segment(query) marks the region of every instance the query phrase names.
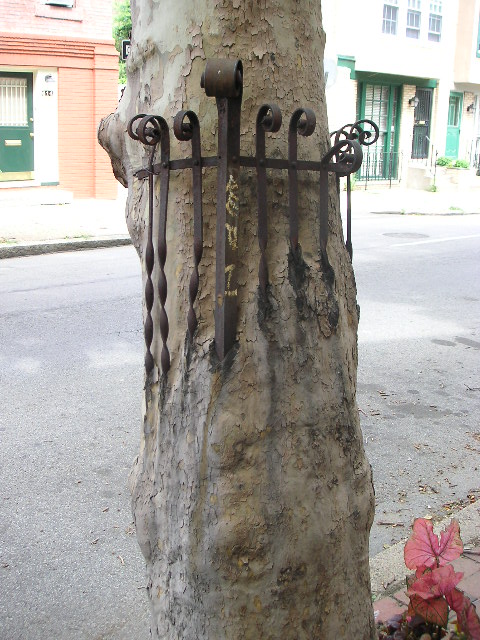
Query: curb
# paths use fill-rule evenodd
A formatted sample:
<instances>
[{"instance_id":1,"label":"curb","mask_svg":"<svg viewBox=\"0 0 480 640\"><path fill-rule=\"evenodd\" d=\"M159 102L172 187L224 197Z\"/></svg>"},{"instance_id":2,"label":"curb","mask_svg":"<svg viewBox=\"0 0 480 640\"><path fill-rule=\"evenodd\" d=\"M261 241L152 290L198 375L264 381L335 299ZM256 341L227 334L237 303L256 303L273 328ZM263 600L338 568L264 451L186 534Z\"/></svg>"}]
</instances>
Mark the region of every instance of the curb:
<instances>
[{"instance_id":1,"label":"curb","mask_svg":"<svg viewBox=\"0 0 480 640\"><path fill-rule=\"evenodd\" d=\"M100 248L107 248L132 244L129 236L117 236L119 237L101 238L94 238L82 240L42 241L34 243L23 243L0 246L0 259L4 259L52 253L84 250Z\"/></svg>"},{"instance_id":2,"label":"curb","mask_svg":"<svg viewBox=\"0 0 480 640\"><path fill-rule=\"evenodd\" d=\"M372 595L379 597L389 596L399 590L405 584L405 577L409 571L405 566L403 552L405 542L400 542L370 558L370 567ZM464 546L470 546L478 541L480 537L480 502L476 502L455 513L443 519L433 527L437 530L447 527L452 518L458 519L461 535Z\"/></svg>"},{"instance_id":3,"label":"curb","mask_svg":"<svg viewBox=\"0 0 480 640\"><path fill-rule=\"evenodd\" d=\"M414 210L373 210L368 213L377 214L388 215L411 216L463 216L478 215L480 212L476 211L468 211L460 210L450 211L452 210L444 211L433 211L429 212Z\"/></svg>"}]
</instances>

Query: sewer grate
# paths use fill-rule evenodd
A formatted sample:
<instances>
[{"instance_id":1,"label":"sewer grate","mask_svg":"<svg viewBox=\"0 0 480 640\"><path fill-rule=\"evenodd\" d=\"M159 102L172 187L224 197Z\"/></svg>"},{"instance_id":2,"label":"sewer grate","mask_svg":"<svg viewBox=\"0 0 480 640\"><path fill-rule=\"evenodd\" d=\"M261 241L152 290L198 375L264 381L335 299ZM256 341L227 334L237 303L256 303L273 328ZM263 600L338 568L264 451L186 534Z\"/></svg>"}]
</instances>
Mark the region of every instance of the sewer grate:
<instances>
[{"instance_id":1,"label":"sewer grate","mask_svg":"<svg viewBox=\"0 0 480 640\"><path fill-rule=\"evenodd\" d=\"M429 236L430 235L420 233L410 232L391 232L387 233L382 234L385 236L399 238L428 238Z\"/></svg>"}]
</instances>

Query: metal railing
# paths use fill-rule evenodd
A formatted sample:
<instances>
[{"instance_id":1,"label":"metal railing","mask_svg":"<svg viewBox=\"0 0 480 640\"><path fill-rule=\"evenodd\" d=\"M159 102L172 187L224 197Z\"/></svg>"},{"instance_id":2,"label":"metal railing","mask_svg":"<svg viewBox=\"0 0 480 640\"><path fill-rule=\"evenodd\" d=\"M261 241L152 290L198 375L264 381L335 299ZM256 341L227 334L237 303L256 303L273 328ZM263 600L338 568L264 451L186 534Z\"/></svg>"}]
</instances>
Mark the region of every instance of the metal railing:
<instances>
[{"instance_id":1,"label":"metal railing","mask_svg":"<svg viewBox=\"0 0 480 640\"><path fill-rule=\"evenodd\" d=\"M173 134L177 140L191 143L188 156L174 159L170 156L171 124L161 115L136 114L128 123L127 130L130 138L143 145L148 154L148 164L137 168L134 173L137 179L146 181L145 189L148 194L148 219L144 260L146 279L144 292L145 318L144 324L146 385L154 384L157 368L165 380L172 365L168 346L169 322L166 309L167 293L167 221L170 174L188 169L192 174L193 226L193 260L188 291L189 303L186 310L188 340L185 355L193 348L198 324L198 293L200 281L199 267L203 254L204 240L203 203L204 193L202 178L204 169L215 168L217 174L215 242L215 293L211 290L211 296L215 301L215 349L218 360L222 362L237 340L238 290L237 279L240 203L238 191L242 171L247 168L256 170L257 194L257 236L259 247L258 279L259 293L267 302L269 294L269 271L267 245L269 238L267 187L267 171L288 171L288 198L290 255L296 260L300 254L299 239L299 223L302 210L299 206L299 193L303 186L302 171L317 172L319 192L318 201L318 241L319 257L325 283L332 287L335 276L327 250L329 235L329 173L338 178L347 177L347 250L352 257L350 175L359 170L363 159L362 147L375 144L379 136L378 126L370 120L360 120L332 133L332 145L322 158L300 160L297 153L300 140L313 134L316 126L316 115L311 109L299 107L291 114L287 132L288 158L269 157L266 152L267 134L279 132L282 124L282 112L276 104L264 103L257 113L255 133L255 155L244 156L240 154L240 123L243 89L243 66L241 60L223 59L209 59L201 78L201 85L207 96L216 98L218 117L217 153L213 156L201 156L201 121L192 110L179 111L173 121ZM155 197L155 182L159 183L159 199Z\"/></svg>"},{"instance_id":2,"label":"metal railing","mask_svg":"<svg viewBox=\"0 0 480 640\"><path fill-rule=\"evenodd\" d=\"M392 181L400 180L402 152L394 151L387 152L380 149L372 149L368 148L364 155L363 165L357 174L357 180L365 183L365 190L369 181L388 181L391 187Z\"/></svg>"}]
</instances>

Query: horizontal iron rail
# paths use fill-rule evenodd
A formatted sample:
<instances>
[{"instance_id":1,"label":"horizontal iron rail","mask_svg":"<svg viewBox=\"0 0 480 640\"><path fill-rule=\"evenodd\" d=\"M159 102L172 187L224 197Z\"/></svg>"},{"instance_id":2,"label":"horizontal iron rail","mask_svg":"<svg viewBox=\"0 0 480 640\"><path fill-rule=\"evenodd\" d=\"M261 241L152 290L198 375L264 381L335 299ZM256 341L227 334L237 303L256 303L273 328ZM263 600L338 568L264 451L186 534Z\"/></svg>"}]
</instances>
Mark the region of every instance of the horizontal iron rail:
<instances>
[{"instance_id":1,"label":"horizontal iron rail","mask_svg":"<svg viewBox=\"0 0 480 640\"><path fill-rule=\"evenodd\" d=\"M265 158L265 160L260 160L258 163L268 169L287 170L291 167L301 171L320 171L325 167L321 161L316 161L298 160L292 163L286 159L270 158ZM186 159L171 160L168 164L168 168L173 171L193 168L194 162L191 157ZM233 163L237 162L239 166L246 167L256 168L257 164L257 160L256 156L240 156L237 161L233 159ZM219 163L218 157L215 156L211 157L202 157L199 165L203 168L218 167ZM134 173L137 178L142 179L147 178L150 170L142 169ZM160 162L153 166L153 175L159 175L164 167Z\"/></svg>"}]
</instances>

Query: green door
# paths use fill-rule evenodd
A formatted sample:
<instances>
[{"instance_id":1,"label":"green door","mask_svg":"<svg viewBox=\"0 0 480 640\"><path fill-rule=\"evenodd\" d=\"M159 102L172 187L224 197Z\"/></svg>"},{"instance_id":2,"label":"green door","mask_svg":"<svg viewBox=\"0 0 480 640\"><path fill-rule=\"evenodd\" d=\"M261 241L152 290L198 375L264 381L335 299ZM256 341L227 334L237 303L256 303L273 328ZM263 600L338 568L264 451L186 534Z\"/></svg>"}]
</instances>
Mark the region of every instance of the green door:
<instances>
[{"instance_id":1,"label":"green door","mask_svg":"<svg viewBox=\"0 0 480 640\"><path fill-rule=\"evenodd\" d=\"M445 156L449 158L458 158L460 132L462 103L462 94L460 93L450 92L449 105L446 142Z\"/></svg>"},{"instance_id":2,"label":"green door","mask_svg":"<svg viewBox=\"0 0 480 640\"><path fill-rule=\"evenodd\" d=\"M12 73L0 71L0 181L33 179L34 160L33 119L33 73Z\"/></svg>"}]
</instances>

